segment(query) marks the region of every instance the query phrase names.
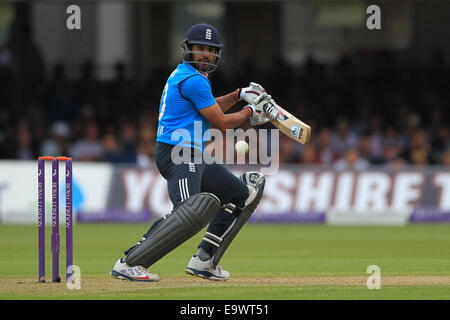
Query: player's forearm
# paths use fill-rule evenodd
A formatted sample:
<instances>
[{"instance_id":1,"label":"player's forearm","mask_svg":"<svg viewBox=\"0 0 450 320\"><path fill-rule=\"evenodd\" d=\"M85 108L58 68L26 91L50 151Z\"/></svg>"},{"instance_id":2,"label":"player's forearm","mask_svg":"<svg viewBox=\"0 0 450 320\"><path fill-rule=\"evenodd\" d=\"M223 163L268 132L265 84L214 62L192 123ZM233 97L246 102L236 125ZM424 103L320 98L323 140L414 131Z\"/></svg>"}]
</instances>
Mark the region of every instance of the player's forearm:
<instances>
[{"instance_id":1,"label":"player's forearm","mask_svg":"<svg viewBox=\"0 0 450 320\"><path fill-rule=\"evenodd\" d=\"M233 92L228 94L220 97L215 98L216 101L219 106L224 113L232 107L238 100L236 96L236 91Z\"/></svg>"},{"instance_id":2,"label":"player's forearm","mask_svg":"<svg viewBox=\"0 0 450 320\"><path fill-rule=\"evenodd\" d=\"M216 126L216 128L224 132L225 132L226 129L233 129L240 126L243 123L248 119L250 115L248 110L244 109L237 112L226 114L224 114L222 120L224 121L219 122Z\"/></svg>"}]
</instances>

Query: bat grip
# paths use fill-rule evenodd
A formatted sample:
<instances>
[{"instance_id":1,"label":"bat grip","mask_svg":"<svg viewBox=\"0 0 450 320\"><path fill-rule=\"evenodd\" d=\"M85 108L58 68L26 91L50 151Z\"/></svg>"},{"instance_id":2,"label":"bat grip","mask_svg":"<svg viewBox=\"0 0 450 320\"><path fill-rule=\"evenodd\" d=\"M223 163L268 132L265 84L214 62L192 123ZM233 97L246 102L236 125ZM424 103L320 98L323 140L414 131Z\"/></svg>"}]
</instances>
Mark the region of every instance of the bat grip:
<instances>
[{"instance_id":1,"label":"bat grip","mask_svg":"<svg viewBox=\"0 0 450 320\"><path fill-rule=\"evenodd\" d=\"M267 102L263 107L264 112L272 119L275 120L277 119L278 112L279 113L276 107L270 102Z\"/></svg>"}]
</instances>

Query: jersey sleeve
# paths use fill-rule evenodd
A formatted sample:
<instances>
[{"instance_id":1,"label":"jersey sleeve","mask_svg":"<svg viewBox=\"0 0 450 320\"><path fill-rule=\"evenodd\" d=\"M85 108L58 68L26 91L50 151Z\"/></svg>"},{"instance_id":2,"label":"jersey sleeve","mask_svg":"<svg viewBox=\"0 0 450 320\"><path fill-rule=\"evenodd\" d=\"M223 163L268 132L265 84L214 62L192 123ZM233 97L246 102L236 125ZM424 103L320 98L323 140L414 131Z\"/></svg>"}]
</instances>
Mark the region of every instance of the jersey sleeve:
<instances>
[{"instance_id":1,"label":"jersey sleeve","mask_svg":"<svg viewBox=\"0 0 450 320\"><path fill-rule=\"evenodd\" d=\"M180 84L180 91L183 97L190 100L195 106L199 110L217 103L212 94L210 82L205 78L201 75L197 75L189 78L184 81Z\"/></svg>"}]
</instances>

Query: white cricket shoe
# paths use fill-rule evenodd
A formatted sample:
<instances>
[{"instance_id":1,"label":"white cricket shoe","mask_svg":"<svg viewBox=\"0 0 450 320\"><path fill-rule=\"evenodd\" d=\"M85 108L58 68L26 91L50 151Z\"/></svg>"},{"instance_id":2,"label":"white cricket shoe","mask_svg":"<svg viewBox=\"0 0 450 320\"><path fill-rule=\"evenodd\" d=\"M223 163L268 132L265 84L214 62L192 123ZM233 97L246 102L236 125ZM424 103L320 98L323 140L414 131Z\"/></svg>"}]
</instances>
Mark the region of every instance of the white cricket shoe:
<instances>
[{"instance_id":1,"label":"white cricket shoe","mask_svg":"<svg viewBox=\"0 0 450 320\"><path fill-rule=\"evenodd\" d=\"M211 263L211 259L203 261L195 254L190 260L185 270L186 273L191 275L196 276L210 280L219 281L223 281L227 280L230 276L230 272L223 270L219 265L214 269Z\"/></svg>"},{"instance_id":2,"label":"white cricket shoe","mask_svg":"<svg viewBox=\"0 0 450 320\"><path fill-rule=\"evenodd\" d=\"M159 281L159 275L150 273L147 269L142 266L136 266L132 267L127 265L122 258L118 259L110 273L114 277L118 279L134 281L153 282Z\"/></svg>"}]
</instances>

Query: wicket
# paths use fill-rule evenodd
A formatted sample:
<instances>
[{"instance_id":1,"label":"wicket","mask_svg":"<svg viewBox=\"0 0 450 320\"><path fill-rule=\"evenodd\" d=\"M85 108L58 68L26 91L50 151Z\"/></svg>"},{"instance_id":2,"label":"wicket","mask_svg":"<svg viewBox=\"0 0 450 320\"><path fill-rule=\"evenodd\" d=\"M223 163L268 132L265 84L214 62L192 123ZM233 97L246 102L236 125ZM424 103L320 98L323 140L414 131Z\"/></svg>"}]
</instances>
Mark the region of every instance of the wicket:
<instances>
[{"instance_id":1,"label":"wicket","mask_svg":"<svg viewBox=\"0 0 450 320\"><path fill-rule=\"evenodd\" d=\"M72 212L73 208L72 193L72 159L68 157L63 157L43 156L38 158L38 217L39 259L39 282L45 282L45 161L51 161L52 165L52 228L51 241L52 263L52 282L61 282L59 271L60 237L59 230L59 161L64 161L66 170L65 197L66 219L65 223L66 231L66 282L72 281L73 249L73 234L72 230L73 224Z\"/></svg>"}]
</instances>

